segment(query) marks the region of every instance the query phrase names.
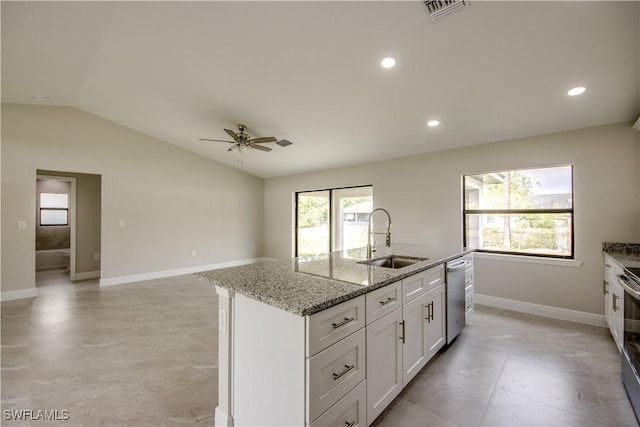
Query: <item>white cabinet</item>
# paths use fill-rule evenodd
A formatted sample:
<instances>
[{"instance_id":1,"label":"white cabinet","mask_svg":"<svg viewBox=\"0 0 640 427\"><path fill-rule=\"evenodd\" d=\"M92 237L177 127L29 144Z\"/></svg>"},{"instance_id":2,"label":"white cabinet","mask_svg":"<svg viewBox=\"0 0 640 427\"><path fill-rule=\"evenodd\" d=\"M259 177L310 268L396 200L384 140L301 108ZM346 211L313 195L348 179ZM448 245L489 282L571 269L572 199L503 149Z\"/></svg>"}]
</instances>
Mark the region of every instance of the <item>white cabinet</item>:
<instances>
[{"instance_id":1,"label":"white cabinet","mask_svg":"<svg viewBox=\"0 0 640 427\"><path fill-rule=\"evenodd\" d=\"M314 314L307 317L307 349L306 353L307 357L311 356L344 338L365 326L365 296L360 297L350 300Z\"/></svg>"},{"instance_id":2,"label":"white cabinet","mask_svg":"<svg viewBox=\"0 0 640 427\"><path fill-rule=\"evenodd\" d=\"M445 284L441 284L427 293L425 296L426 318L426 322L425 356L428 361L446 344L446 303Z\"/></svg>"},{"instance_id":3,"label":"white cabinet","mask_svg":"<svg viewBox=\"0 0 640 427\"><path fill-rule=\"evenodd\" d=\"M624 290L618 282L620 275L623 275L623 267L608 255L604 254L605 268L605 276L603 284L603 289L605 304L605 314L608 326L620 352L622 348L624 313Z\"/></svg>"},{"instance_id":4,"label":"white cabinet","mask_svg":"<svg viewBox=\"0 0 640 427\"><path fill-rule=\"evenodd\" d=\"M610 292L611 310L612 324L610 328L619 351L621 351L623 344L623 323L624 319L623 314L623 309L622 305L624 300L624 289L618 284L616 279L616 281L610 284Z\"/></svg>"},{"instance_id":5,"label":"white cabinet","mask_svg":"<svg viewBox=\"0 0 640 427\"><path fill-rule=\"evenodd\" d=\"M357 385L365 379L366 369L365 330L361 329L355 333L320 352L307 360L306 372L307 376L307 420L314 420L338 401Z\"/></svg>"},{"instance_id":6,"label":"white cabinet","mask_svg":"<svg viewBox=\"0 0 640 427\"><path fill-rule=\"evenodd\" d=\"M371 424L401 391L403 387L402 364L403 344L399 338L401 334L402 310L398 307L395 311L366 326L367 352L367 425Z\"/></svg>"},{"instance_id":7,"label":"white cabinet","mask_svg":"<svg viewBox=\"0 0 640 427\"><path fill-rule=\"evenodd\" d=\"M216 286L219 297L219 386L215 425L272 426L292 425L312 427L331 426L362 426L371 424L446 342L446 308L444 263L309 316L299 316L226 289Z\"/></svg>"},{"instance_id":8,"label":"white cabinet","mask_svg":"<svg viewBox=\"0 0 640 427\"><path fill-rule=\"evenodd\" d=\"M401 303L402 307L378 317L371 324L367 317L367 423L371 424L398 394L446 343L446 313L444 265L440 265L367 294L367 314L373 312L378 313L384 309L379 307L384 301L388 305ZM399 302L396 297L398 290L402 291Z\"/></svg>"},{"instance_id":9,"label":"white cabinet","mask_svg":"<svg viewBox=\"0 0 640 427\"><path fill-rule=\"evenodd\" d=\"M368 325L379 319L385 315L401 307L402 303L402 281L398 281L373 291L366 294L366 324Z\"/></svg>"},{"instance_id":10,"label":"white cabinet","mask_svg":"<svg viewBox=\"0 0 640 427\"><path fill-rule=\"evenodd\" d=\"M417 274L408 277L402 280L403 303L405 304L422 295L427 291L437 285L444 282L445 278L445 267L443 263L439 265Z\"/></svg>"},{"instance_id":11,"label":"white cabinet","mask_svg":"<svg viewBox=\"0 0 640 427\"><path fill-rule=\"evenodd\" d=\"M427 317L425 314L427 310L427 293L404 305L402 309L402 315L403 319L401 341L402 339L402 356L403 386L406 386L409 382L426 364L428 360L427 353L428 349L427 342Z\"/></svg>"},{"instance_id":12,"label":"white cabinet","mask_svg":"<svg viewBox=\"0 0 640 427\"><path fill-rule=\"evenodd\" d=\"M313 424L326 411L331 407L341 402L349 392L366 379L366 333L364 328L366 320L365 310L366 300L364 295L306 317L307 334L306 345L306 424Z\"/></svg>"},{"instance_id":13,"label":"white cabinet","mask_svg":"<svg viewBox=\"0 0 640 427\"><path fill-rule=\"evenodd\" d=\"M465 270L465 321L468 322L474 310L474 273L473 258L473 254L469 254L462 258L468 261L467 266Z\"/></svg>"},{"instance_id":14,"label":"white cabinet","mask_svg":"<svg viewBox=\"0 0 640 427\"><path fill-rule=\"evenodd\" d=\"M357 427L367 425L366 414L366 381L364 381L351 391L343 398L312 423L309 427Z\"/></svg>"}]
</instances>

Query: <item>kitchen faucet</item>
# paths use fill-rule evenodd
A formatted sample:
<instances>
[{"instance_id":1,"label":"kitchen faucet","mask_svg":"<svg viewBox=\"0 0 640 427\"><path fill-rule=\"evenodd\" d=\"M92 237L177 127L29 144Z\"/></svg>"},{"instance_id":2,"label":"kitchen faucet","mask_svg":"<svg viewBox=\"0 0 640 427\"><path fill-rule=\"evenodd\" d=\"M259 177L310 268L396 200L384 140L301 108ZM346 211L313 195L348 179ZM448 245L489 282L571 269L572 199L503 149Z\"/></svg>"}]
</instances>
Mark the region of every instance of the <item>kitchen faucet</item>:
<instances>
[{"instance_id":1,"label":"kitchen faucet","mask_svg":"<svg viewBox=\"0 0 640 427\"><path fill-rule=\"evenodd\" d=\"M367 259L372 259L372 254L375 250L371 243L371 236L375 234L386 234L386 247L391 247L391 236L390 232L391 224L391 217L389 213L386 209L382 208L375 208L371 213L369 217L368 223L367 248ZM381 211L385 212L388 218L387 231L386 233L372 231L372 217L376 211Z\"/></svg>"}]
</instances>

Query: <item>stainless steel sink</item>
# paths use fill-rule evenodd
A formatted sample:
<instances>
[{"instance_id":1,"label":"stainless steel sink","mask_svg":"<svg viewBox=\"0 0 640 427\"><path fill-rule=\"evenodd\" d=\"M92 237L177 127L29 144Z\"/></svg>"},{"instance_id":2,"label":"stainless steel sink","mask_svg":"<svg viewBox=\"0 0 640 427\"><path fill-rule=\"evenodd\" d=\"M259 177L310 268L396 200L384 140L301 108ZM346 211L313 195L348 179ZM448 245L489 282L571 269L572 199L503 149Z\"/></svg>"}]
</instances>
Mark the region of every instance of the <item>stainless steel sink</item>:
<instances>
[{"instance_id":1,"label":"stainless steel sink","mask_svg":"<svg viewBox=\"0 0 640 427\"><path fill-rule=\"evenodd\" d=\"M428 258L409 257L405 256L395 255L391 255L386 257L374 259L366 260L357 263L380 267L396 269L402 268L422 261L428 260Z\"/></svg>"}]
</instances>

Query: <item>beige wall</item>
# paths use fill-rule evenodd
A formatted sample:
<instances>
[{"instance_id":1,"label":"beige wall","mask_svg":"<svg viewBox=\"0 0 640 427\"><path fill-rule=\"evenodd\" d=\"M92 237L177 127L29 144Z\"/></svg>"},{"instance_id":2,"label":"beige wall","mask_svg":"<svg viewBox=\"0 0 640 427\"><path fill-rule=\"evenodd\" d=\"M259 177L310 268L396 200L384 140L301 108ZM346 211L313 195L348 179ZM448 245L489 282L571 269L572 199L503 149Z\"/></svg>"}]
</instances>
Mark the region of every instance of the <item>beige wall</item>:
<instances>
[{"instance_id":1,"label":"beige wall","mask_svg":"<svg viewBox=\"0 0 640 427\"><path fill-rule=\"evenodd\" d=\"M2 292L32 289L35 281L35 190L37 169L96 174L102 176L102 208L101 229L102 279L183 268L260 256L262 251L263 180L105 120L73 108L2 104L2 190ZM18 230L16 223L21 220L27 221L27 230ZM125 220L125 228L118 228L119 219ZM197 257L190 255L193 249L197 250Z\"/></svg>"},{"instance_id":2,"label":"beige wall","mask_svg":"<svg viewBox=\"0 0 640 427\"><path fill-rule=\"evenodd\" d=\"M625 123L490 144L295 176L265 180L265 256L281 258L291 257L293 221L292 200L294 191L368 184L374 184L374 206L388 208L393 218L392 236L395 242L459 245L462 239L461 210L461 174L516 168L568 164L574 164L575 240L575 258L584 262L580 268L480 259L476 264L476 291L480 294L599 314L603 312L602 286L603 272L601 246L602 241L637 241L640 236L639 144L638 133Z\"/></svg>"}]
</instances>

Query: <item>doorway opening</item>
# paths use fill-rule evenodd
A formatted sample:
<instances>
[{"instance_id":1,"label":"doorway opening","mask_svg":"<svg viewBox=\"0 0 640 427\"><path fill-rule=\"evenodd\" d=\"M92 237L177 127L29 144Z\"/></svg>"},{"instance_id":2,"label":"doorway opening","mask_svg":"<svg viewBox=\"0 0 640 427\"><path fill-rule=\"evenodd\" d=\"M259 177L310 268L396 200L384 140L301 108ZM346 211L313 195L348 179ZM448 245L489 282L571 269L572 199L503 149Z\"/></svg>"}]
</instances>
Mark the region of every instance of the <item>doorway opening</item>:
<instances>
[{"instance_id":1,"label":"doorway opening","mask_svg":"<svg viewBox=\"0 0 640 427\"><path fill-rule=\"evenodd\" d=\"M36 170L36 287L48 283L68 283L76 281L99 278L101 269L101 175L42 170Z\"/></svg>"}]
</instances>

